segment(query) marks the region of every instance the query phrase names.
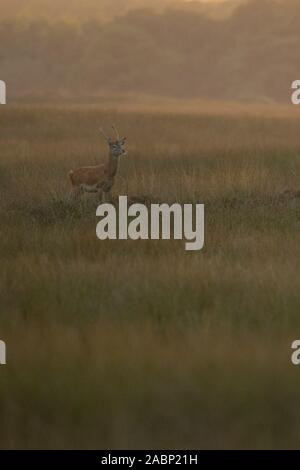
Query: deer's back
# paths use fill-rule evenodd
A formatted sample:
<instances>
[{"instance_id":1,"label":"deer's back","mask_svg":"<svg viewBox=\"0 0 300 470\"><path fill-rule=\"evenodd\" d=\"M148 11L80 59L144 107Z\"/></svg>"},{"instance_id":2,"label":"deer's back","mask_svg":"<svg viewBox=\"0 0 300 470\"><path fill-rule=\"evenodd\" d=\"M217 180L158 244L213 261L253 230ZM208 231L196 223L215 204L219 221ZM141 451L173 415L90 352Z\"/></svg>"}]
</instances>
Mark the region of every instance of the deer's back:
<instances>
[{"instance_id":1,"label":"deer's back","mask_svg":"<svg viewBox=\"0 0 300 470\"><path fill-rule=\"evenodd\" d=\"M106 180L105 168L105 164L100 164L102 165L82 167L77 169L70 172L70 177L71 181L74 186L84 185L91 186L98 184Z\"/></svg>"}]
</instances>

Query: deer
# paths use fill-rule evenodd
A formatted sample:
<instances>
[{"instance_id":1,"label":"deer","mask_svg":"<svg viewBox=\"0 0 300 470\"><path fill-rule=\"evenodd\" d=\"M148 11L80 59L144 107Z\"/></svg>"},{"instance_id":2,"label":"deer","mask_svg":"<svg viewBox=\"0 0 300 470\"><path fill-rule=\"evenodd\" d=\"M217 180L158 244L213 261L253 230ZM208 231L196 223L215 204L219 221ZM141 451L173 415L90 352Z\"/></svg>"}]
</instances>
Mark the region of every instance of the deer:
<instances>
[{"instance_id":1,"label":"deer","mask_svg":"<svg viewBox=\"0 0 300 470\"><path fill-rule=\"evenodd\" d=\"M116 139L110 139L100 127L100 131L106 140L108 147L109 153L107 162L98 165L82 167L75 170L71 170L69 173L69 177L72 185L73 194L76 198L80 197L84 192L91 193L98 193L99 199L103 202L110 196L111 190L114 184L116 174L118 170L119 161L119 157L127 154L123 147L126 141L126 137L120 138L119 132L115 126L112 127L116 135Z\"/></svg>"}]
</instances>

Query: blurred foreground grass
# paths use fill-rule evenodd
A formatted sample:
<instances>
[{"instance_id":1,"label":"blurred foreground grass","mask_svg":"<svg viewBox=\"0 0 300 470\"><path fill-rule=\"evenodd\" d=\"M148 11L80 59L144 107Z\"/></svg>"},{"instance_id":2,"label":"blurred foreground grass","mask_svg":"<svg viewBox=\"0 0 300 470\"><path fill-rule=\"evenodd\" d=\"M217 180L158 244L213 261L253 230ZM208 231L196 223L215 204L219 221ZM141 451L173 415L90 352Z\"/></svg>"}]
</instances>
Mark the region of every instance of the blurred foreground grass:
<instances>
[{"instance_id":1,"label":"blurred foreground grass","mask_svg":"<svg viewBox=\"0 0 300 470\"><path fill-rule=\"evenodd\" d=\"M300 371L290 363L290 343L300 335L299 244L300 216L300 122L297 116L229 114L185 114L150 112L119 113L94 107L34 106L1 107L0 225L0 338L7 342L7 365L0 369L0 448L294 448L300 445L298 396L300 392ZM108 127L114 122L128 138L128 156L122 160L114 192L151 201L204 203L206 210L206 245L202 252L186 252L181 241L98 241L95 234L97 201L91 198L77 205L69 199L68 171L76 166L96 163L107 152L98 130L100 125Z\"/></svg>"}]
</instances>

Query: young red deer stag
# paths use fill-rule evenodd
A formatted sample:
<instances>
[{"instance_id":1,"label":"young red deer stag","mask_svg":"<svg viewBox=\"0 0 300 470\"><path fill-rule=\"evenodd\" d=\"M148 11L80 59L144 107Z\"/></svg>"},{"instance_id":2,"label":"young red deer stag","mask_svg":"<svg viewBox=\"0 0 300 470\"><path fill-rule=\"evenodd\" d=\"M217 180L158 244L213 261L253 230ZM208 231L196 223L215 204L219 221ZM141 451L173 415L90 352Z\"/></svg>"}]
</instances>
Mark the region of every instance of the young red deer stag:
<instances>
[{"instance_id":1,"label":"young red deer stag","mask_svg":"<svg viewBox=\"0 0 300 470\"><path fill-rule=\"evenodd\" d=\"M107 195L109 195L114 184L115 177L118 169L119 157L127 154L123 147L126 141L126 138L120 138L118 131L115 126L111 126L115 132L116 136L115 140L107 137L102 128L100 130L102 134L105 138L108 144L109 152L108 161L99 165L83 167L70 171L69 175L75 197L80 197L84 192L93 193L97 192L99 194L99 198L103 201L107 199Z\"/></svg>"}]
</instances>

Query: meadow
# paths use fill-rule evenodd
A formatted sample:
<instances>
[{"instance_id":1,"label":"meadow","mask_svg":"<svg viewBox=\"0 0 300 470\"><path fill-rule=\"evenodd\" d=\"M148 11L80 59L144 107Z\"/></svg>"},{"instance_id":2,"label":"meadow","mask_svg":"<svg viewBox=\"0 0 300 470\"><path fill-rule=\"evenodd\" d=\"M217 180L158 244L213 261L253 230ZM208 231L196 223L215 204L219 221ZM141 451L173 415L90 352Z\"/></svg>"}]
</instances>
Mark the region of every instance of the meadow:
<instances>
[{"instance_id":1,"label":"meadow","mask_svg":"<svg viewBox=\"0 0 300 470\"><path fill-rule=\"evenodd\" d=\"M215 106L214 111L160 110L116 110L99 106L22 104L1 107L0 112L0 338L7 344L7 365L0 367L0 448L20 448L181 449L300 448L300 369L290 363L291 342L300 337L300 243L300 121L298 112L228 110ZM206 214L205 247L201 252L185 252L182 241L98 241L95 233L97 200L92 196L77 203L70 198L69 169L95 163L106 157L106 146L99 132L100 124L107 129L114 123L128 139L127 156L122 159L113 194L149 202L204 203Z\"/></svg>"}]
</instances>

